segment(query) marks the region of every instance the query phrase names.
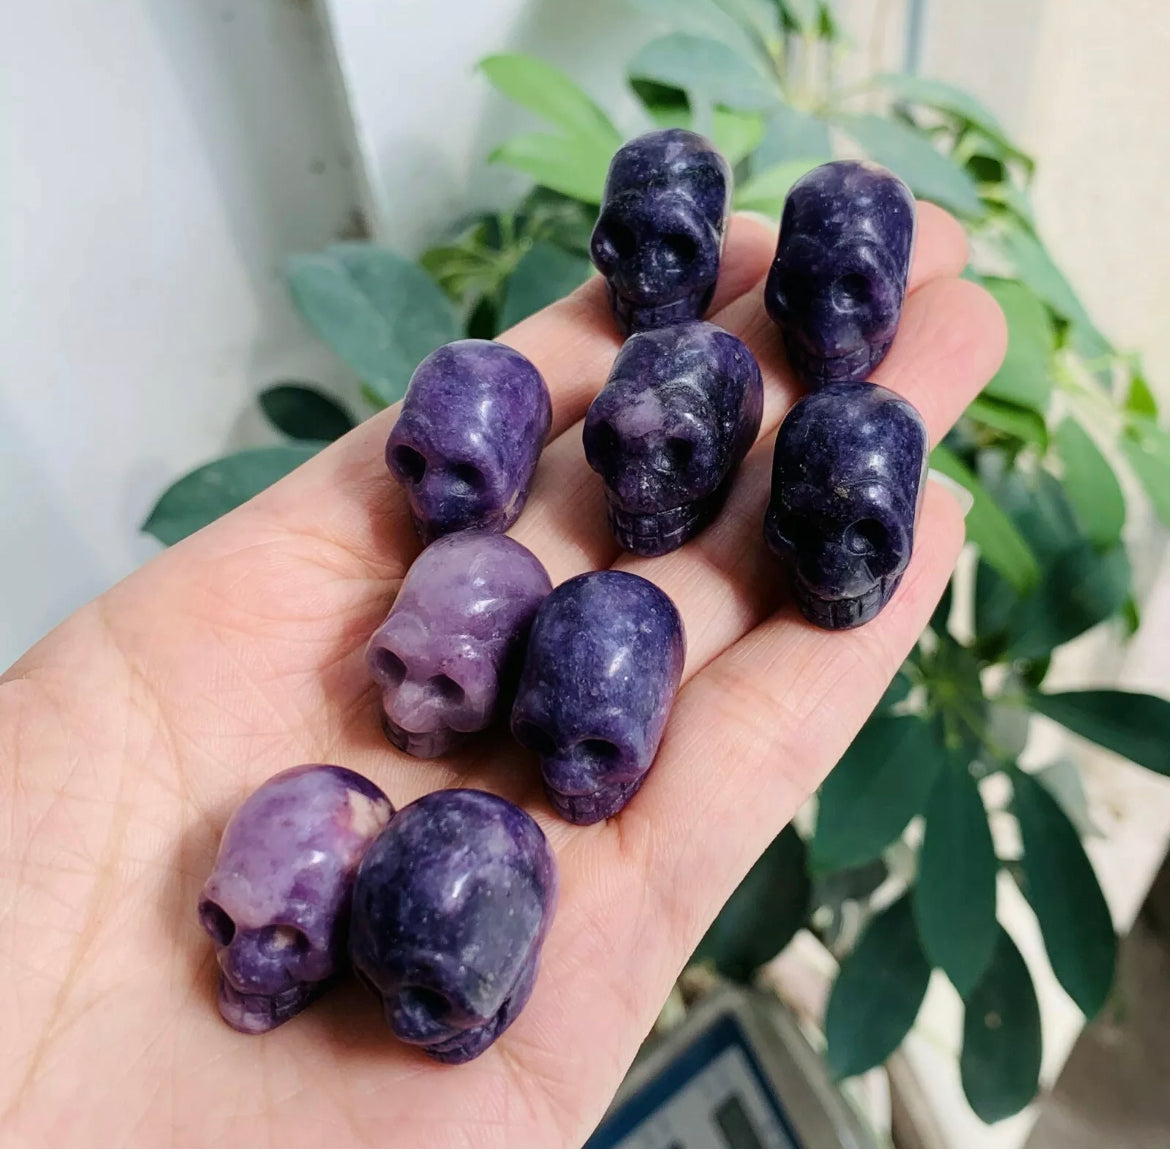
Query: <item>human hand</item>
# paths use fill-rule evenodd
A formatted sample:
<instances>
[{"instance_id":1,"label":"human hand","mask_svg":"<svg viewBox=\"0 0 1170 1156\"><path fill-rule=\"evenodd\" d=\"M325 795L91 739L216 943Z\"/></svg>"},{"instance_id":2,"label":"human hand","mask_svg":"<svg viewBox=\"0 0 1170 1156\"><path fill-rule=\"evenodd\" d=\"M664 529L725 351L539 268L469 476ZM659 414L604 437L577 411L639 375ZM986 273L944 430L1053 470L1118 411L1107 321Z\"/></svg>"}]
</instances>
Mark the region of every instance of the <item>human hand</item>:
<instances>
[{"instance_id":1,"label":"human hand","mask_svg":"<svg viewBox=\"0 0 1170 1156\"><path fill-rule=\"evenodd\" d=\"M895 597L874 623L843 634L810 627L784 598L782 571L761 537L775 428L797 393L761 299L775 231L744 216L732 221L711 320L741 336L759 359L765 382L764 425L717 523L675 553L655 559L620 556L606 525L601 487L582 455L581 420L619 348L600 278L502 336L542 370L553 397L553 428L525 511L510 533L541 558L555 584L581 571L620 566L655 581L676 603L688 629L687 669L654 767L643 788L616 818L582 829L559 820L544 801L534 758L497 730L443 761L415 761L386 744L362 652L419 548L401 491L386 472L382 450L398 406L376 416L254 500L166 552L68 619L0 678L0 1014L7 1041L0 1055L0 1116L9 1145L580 1145L600 1118L694 946L738 881L837 761L878 700L940 598L963 540L962 516L948 492L928 485L911 565ZM397 807L438 787L477 786L524 805L543 827L558 854L561 896L532 999L517 1021L483 1057L450 1069L392 1039L370 994L347 983L268 1036L246 1037L227 1029L215 1009L214 955L194 912L227 816L261 782L287 766L317 761L345 764L378 782ZM906 306L892 351L870 377L912 400L937 441L998 366L1006 343L1003 318L987 293L958 277L967 253L961 228L940 209L923 204Z\"/></svg>"}]
</instances>

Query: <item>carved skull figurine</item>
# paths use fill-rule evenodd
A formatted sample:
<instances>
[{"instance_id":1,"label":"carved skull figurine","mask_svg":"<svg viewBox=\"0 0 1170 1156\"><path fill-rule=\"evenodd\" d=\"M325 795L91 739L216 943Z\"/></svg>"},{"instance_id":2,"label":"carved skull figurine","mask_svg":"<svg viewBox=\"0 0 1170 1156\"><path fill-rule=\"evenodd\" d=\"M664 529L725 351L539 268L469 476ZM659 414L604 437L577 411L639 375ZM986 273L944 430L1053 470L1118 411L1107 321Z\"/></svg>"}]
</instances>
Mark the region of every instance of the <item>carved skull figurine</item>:
<instances>
[{"instance_id":1,"label":"carved skull figurine","mask_svg":"<svg viewBox=\"0 0 1170 1156\"><path fill-rule=\"evenodd\" d=\"M642 784L655 757L680 680L686 656L683 623L672 600L654 584L629 572L615 571L588 572L563 583L545 600L534 622L512 716L512 731L519 743L538 753L548 798L561 817L578 824L594 823L619 812Z\"/></svg>"},{"instance_id":2,"label":"carved skull figurine","mask_svg":"<svg viewBox=\"0 0 1170 1156\"><path fill-rule=\"evenodd\" d=\"M388 469L405 486L415 526L424 544L455 530L470 528L503 531L510 527L523 509L536 465L551 423L551 403L547 387L535 366L519 352L497 342L467 339L447 344L423 359L411 378L401 412L385 446Z\"/></svg>"},{"instance_id":3,"label":"carved skull figurine","mask_svg":"<svg viewBox=\"0 0 1170 1156\"><path fill-rule=\"evenodd\" d=\"M870 162L836 161L815 168L796 182L787 196L780 226L778 248L766 282L764 298L768 314L781 327L791 367L806 385L814 387L836 380L862 380L884 357L895 335L907 286L916 224L916 201L907 186L889 171Z\"/></svg>"},{"instance_id":4,"label":"carved skull figurine","mask_svg":"<svg viewBox=\"0 0 1170 1156\"><path fill-rule=\"evenodd\" d=\"M344 767L314 764L291 768L269 779L234 812L224 831L215 866L202 891L198 907L200 923L214 942L220 971L218 994L219 1011L230 1026L246 1033L260 1033L274 1028L302 1010L321 990L343 960L353 880L363 854L394 812L389 800L372 782Z\"/></svg>"},{"instance_id":5,"label":"carved skull figurine","mask_svg":"<svg viewBox=\"0 0 1170 1156\"><path fill-rule=\"evenodd\" d=\"M663 555L688 541L713 520L723 506L735 470L754 441L761 423L763 396L761 373L753 355L737 337L708 322L694 321L633 335L622 346L605 387L590 406L582 435L588 462L604 479L610 526L620 546L641 555Z\"/></svg>"},{"instance_id":6,"label":"carved skull figurine","mask_svg":"<svg viewBox=\"0 0 1170 1156\"><path fill-rule=\"evenodd\" d=\"M600 215L590 240L593 262L607 280L613 312L620 331L628 333L702 317L711 301L717 277L732 188L731 171L726 161L709 140L685 129L675 128L651 131L626 143L615 153L608 172Z\"/></svg>"},{"instance_id":7,"label":"carved skull figurine","mask_svg":"<svg viewBox=\"0 0 1170 1156\"><path fill-rule=\"evenodd\" d=\"M828 630L859 626L873 619L893 595L909 562L928 460L928 439L924 423L914 406L888 389L868 383L834 383L798 401L780 426L775 449L771 499L765 518L765 536L770 546L786 561L798 607L809 621Z\"/></svg>"},{"instance_id":8,"label":"carved skull figurine","mask_svg":"<svg viewBox=\"0 0 1170 1156\"><path fill-rule=\"evenodd\" d=\"M476 790L440 790L419 799L400 810L366 854L355 882L349 953L357 973L379 997L392 1034L444 1063L461 1063L477 1057L516 1019L529 999L536 977L542 944L556 909L557 867L544 833L526 813L501 798Z\"/></svg>"},{"instance_id":9,"label":"carved skull figurine","mask_svg":"<svg viewBox=\"0 0 1170 1156\"><path fill-rule=\"evenodd\" d=\"M472 733L485 729L494 719L501 692L513 689L532 619L552 586L541 562L521 544L502 534L470 530L442 537L423 550L409 570L388 617L374 633L366 650L367 664L381 691L384 731L395 746L416 757L431 758L448 753Z\"/></svg>"}]
</instances>

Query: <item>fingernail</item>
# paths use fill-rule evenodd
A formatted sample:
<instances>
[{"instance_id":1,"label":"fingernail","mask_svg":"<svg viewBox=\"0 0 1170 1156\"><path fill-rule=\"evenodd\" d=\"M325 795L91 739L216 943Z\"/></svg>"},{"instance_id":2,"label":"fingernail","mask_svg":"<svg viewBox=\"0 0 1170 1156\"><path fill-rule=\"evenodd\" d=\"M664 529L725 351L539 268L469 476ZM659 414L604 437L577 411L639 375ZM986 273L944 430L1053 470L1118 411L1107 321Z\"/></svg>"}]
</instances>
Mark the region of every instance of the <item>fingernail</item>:
<instances>
[{"instance_id":1,"label":"fingernail","mask_svg":"<svg viewBox=\"0 0 1170 1156\"><path fill-rule=\"evenodd\" d=\"M928 478L937 483L950 492L959 504L961 512L964 518L968 515L974 504L974 497L968 489L952 478L931 467L928 472Z\"/></svg>"}]
</instances>

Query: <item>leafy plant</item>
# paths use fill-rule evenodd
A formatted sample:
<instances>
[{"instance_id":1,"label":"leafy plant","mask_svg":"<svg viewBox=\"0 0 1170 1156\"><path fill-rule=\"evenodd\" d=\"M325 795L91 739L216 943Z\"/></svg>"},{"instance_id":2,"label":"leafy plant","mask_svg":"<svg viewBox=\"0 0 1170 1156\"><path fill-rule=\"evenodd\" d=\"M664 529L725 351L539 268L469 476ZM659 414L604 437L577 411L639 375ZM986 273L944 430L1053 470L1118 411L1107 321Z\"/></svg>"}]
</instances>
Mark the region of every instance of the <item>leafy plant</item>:
<instances>
[{"instance_id":1,"label":"leafy plant","mask_svg":"<svg viewBox=\"0 0 1170 1156\"><path fill-rule=\"evenodd\" d=\"M932 457L932 465L973 492L966 534L979 555L973 585L953 586L879 707L821 790L810 844L788 827L769 848L714 924L695 956L745 980L807 921L842 958L825 1025L828 1065L842 1077L884 1062L912 1025L935 967L951 981L967 1006L959 1073L974 1111L990 1122L1020 1110L1037 1092L1041 1022L1029 970L996 915L997 879L1005 871L1036 912L1054 974L1087 1017L1097 1013L1109 994L1117 948L1109 912L1081 840L1093 831L1073 761L1029 772L1019 766L1034 713L1159 773L1170 774L1170 702L1106 687L1050 694L1043 684L1054 650L1107 622L1122 636L1137 628L1118 469L1128 470L1164 523L1170 526L1170 443L1139 361L1111 347L1043 245L1029 201L1034 164L976 99L948 83L885 73L847 90L832 87L830 62L844 47L830 4L822 0L630 0L662 23L661 34L631 52L628 81L642 108L641 122L617 127L597 102L549 64L519 54L492 55L481 64L488 81L549 126L503 143L489 158L530 175L537 185L515 210L467 220L415 264L374 245L346 245L288 261L289 288L308 322L357 373L374 408L398 399L418 359L458 334L489 337L556 299L586 279L588 239L610 155L625 137L655 125L687 125L710 134L735 166L737 206L778 216L791 183L845 145L897 171L920 197L941 203L964 221L975 256L965 275L985 285L1003 307L1011 332L1005 364ZM278 386L262 394L263 409L294 444L233 455L183 478L165 493L143 528L172 542L242 500L349 427L350 415L310 387ZM982 785L992 777L1005 787L1024 848L1018 862L997 858ZM839 935L845 903L867 917L859 935ZM901 896L878 911L872 893L901 879ZM923 831L915 851L907 827Z\"/></svg>"}]
</instances>

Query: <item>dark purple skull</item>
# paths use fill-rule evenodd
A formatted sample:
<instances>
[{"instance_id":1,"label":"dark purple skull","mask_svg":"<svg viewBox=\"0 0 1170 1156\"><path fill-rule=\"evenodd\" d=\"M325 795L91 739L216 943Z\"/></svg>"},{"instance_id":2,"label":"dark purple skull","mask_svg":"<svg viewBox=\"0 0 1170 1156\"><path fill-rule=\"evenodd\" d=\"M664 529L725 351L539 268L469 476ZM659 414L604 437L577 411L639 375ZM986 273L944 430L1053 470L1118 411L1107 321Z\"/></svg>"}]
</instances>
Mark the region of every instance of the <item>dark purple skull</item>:
<instances>
[{"instance_id":1,"label":"dark purple skull","mask_svg":"<svg viewBox=\"0 0 1170 1156\"><path fill-rule=\"evenodd\" d=\"M562 584L545 600L534 622L512 716L512 732L520 743L538 754L549 801L562 817L577 824L594 823L617 813L641 786L655 757L680 680L685 660L685 639L682 621L672 600L653 583L625 571L604 571L582 574Z\"/></svg>"},{"instance_id":2,"label":"dark purple skull","mask_svg":"<svg viewBox=\"0 0 1170 1156\"><path fill-rule=\"evenodd\" d=\"M610 165L600 214L591 238L592 261L607 280L615 319L623 334L701 317L710 303L716 282L732 188L729 164L709 140L685 129L673 128L649 132L626 143L617 151Z\"/></svg>"},{"instance_id":3,"label":"dark purple skull","mask_svg":"<svg viewBox=\"0 0 1170 1156\"><path fill-rule=\"evenodd\" d=\"M356 971L379 997L392 1034L444 1063L461 1063L479 1056L518 1017L533 990L542 946L556 907L557 873L552 851L538 825L520 809L499 797L475 790L443 790L424 796L400 810L366 854L355 882L349 952Z\"/></svg>"},{"instance_id":4,"label":"dark purple skull","mask_svg":"<svg viewBox=\"0 0 1170 1156\"><path fill-rule=\"evenodd\" d=\"M390 471L406 488L415 526L424 543L457 530L470 528L503 531L512 525L522 510L551 421L551 400L541 374L522 354L500 343L467 339L444 345L422 361L411 378L400 415L387 441L386 460Z\"/></svg>"},{"instance_id":5,"label":"dark purple skull","mask_svg":"<svg viewBox=\"0 0 1170 1156\"><path fill-rule=\"evenodd\" d=\"M218 993L220 1011L227 1023L241 1032L258 1033L272 1029L302 1010L319 992L343 960L353 880L363 854L394 812L389 800L373 783L347 768L315 764L291 768L269 779L239 806L225 828L215 866L202 891L198 909L201 924L215 944L220 973Z\"/></svg>"},{"instance_id":6,"label":"dark purple skull","mask_svg":"<svg viewBox=\"0 0 1170 1156\"><path fill-rule=\"evenodd\" d=\"M411 755L427 758L447 754L472 733L485 729L495 718L502 680L506 687L518 671L530 625L538 607L551 590L550 578L537 558L521 544L502 534L470 530L442 537L423 550L409 570L390 613L371 638L365 657L372 675L380 687L384 730L393 743Z\"/></svg>"},{"instance_id":7,"label":"dark purple skull","mask_svg":"<svg viewBox=\"0 0 1170 1156\"><path fill-rule=\"evenodd\" d=\"M764 297L768 314L782 329L791 366L805 384L814 387L841 380L861 380L884 358L896 331L907 286L916 222L916 205L909 188L893 174L871 162L837 161L817 167L796 182L787 196L781 222L777 252L767 278Z\"/></svg>"},{"instance_id":8,"label":"dark purple skull","mask_svg":"<svg viewBox=\"0 0 1170 1156\"><path fill-rule=\"evenodd\" d=\"M765 535L769 544L786 562L797 603L806 619L827 630L860 626L874 618L893 595L910 560L928 460L928 437L922 418L910 403L884 387L866 383L834 383L799 400L782 423L775 447L771 499L765 519Z\"/></svg>"},{"instance_id":9,"label":"dark purple skull","mask_svg":"<svg viewBox=\"0 0 1170 1156\"><path fill-rule=\"evenodd\" d=\"M604 478L611 529L622 548L643 555L660 555L679 547L711 522L723 506L735 470L754 441L761 423L763 395L760 367L742 341L713 324L695 321L636 334L624 343L605 386L588 411L582 436L589 465Z\"/></svg>"}]
</instances>

